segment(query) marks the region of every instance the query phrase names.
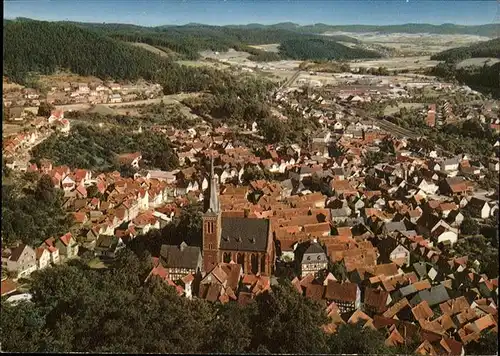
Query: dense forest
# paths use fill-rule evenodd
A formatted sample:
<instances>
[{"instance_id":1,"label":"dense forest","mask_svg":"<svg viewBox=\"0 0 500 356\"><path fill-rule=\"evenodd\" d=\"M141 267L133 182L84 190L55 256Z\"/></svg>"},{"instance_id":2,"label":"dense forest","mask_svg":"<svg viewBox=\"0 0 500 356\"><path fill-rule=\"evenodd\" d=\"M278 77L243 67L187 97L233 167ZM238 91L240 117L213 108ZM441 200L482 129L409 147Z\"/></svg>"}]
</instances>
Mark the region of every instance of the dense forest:
<instances>
[{"instance_id":1,"label":"dense forest","mask_svg":"<svg viewBox=\"0 0 500 356\"><path fill-rule=\"evenodd\" d=\"M321 327L329 322L324 308L312 300L298 294L288 281L282 279L279 285L274 285L271 291L262 293L247 305L230 302L226 304L210 303L200 299L189 300L176 294L175 290L156 276L145 281L152 267L149 253L125 249L120 251L116 260L105 269L94 269L89 266L90 256L83 256L66 264L35 272L28 284L33 297L32 301L9 304L2 298L1 328L1 343L3 351L44 352L184 353L261 354L377 354L383 355L411 354L422 341L418 335L402 347L389 347L384 344L386 335L382 332L352 324L340 325L335 334L326 334ZM488 333L477 342L468 343L466 353L471 354L494 354L496 350L496 333Z\"/></svg>"},{"instance_id":2,"label":"dense forest","mask_svg":"<svg viewBox=\"0 0 500 356\"><path fill-rule=\"evenodd\" d=\"M6 244L19 240L32 246L38 246L45 239L52 236L61 236L69 231L71 224L71 217L66 215L62 208L63 192L55 188L49 175L40 177L37 173L25 173L20 176L16 173L3 170L3 174L2 189L2 242Z\"/></svg>"},{"instance_id":3,"label":"dense forest","mask_svg":"<svg viewBox=\"0 0 500 356\"><path fill-rule=\"evenodd\" d=\"M173 54L172 58L197 59L200 51L208 50L219 51L226 51L231 48L250 53L253 61L270 61L296 57L290 50L279 54L265 51L251 47L251 45L281 43L287 41L318 41L328 46L337 46L341 52L349 52L348 58L365 57L365 51L360 49L353 51L340 45L336 41L360 44L357 39L343 35L325 37L320 35L267 27L242 29L238 28L201 25L146 27L131 25L64 22L52 23L22 19L4 21L7 43L4 49L4 57L7 53L5 72L15 79L14 73L36 71L49 74L59 67L69 69L79 74L128 79L134 79L138 77L151 78L161 69L173 70L171 62L137 48L132 49L122 42L139 42L148 44ZM29 57L29 61L23 60L34 48L37 55ZM40 46L46 41L50 41L53 46ZM111 60L114 64L112 70L108 67ZM312 52L313 58L319 57ZM136 67L130 64L136 62Z\"/></svg>"},{"instance_id":4,"label":"dense forest","mask_svg":"<svg viewBox=\"0 0 500 356\"><path fill-rule=\"evenodd\" d=\"M184 92L210 91L215 87L227 86L236 79L228 73L205 67L201 68L181 66L166 58L161 57L150 52L73 25L38 21L4 21L4 75L14 82L23 83L30 77L32 72L43 74L52 74L58 69L67 70L83 76L92 75L104 79L111 78L117 80L134 80L140 78L148 79L162 84L165 94Z\"/></svg>"},{"instance_id":5,"label":"dense forest","mask_svg":"<svg viewBox=\"0 0 500 356\"><path fill-rule=\"evenodd\" d=\"M345 59L368 58L378 58L382 56L380 54L372 51L355 48L351 48L336 42L323 38L316 39L305 39L287 40L281 43L279 48L281 54L285 57L300 60L306 60L310 59L315 60L334 60Z\"/></svg>"},{"instance_id":6,"label":"dense forest","mask_svg":"<svg viewBox=\"0 0 500 356\"><path fill-rule=\"evenodd\" d=\"M141 77L147 80L153 79L159 70L168 70L172 64L156 55L142 49L137 48L71 25L56 23L36 21L27 21L19 22L11 21L4 25L4 46L3 50L4 66L4 75L15 81L21 81L28 72L38 72L42 74L51 74L58 69L69 70L74 73L87 76L96 76L102 78L129 79L133 80Z\"/></svg>"},{"instance_id":7,"label":"dense forest","mask_svg":"<svg viewBox=\"0 0 500 356\"><path fill-rule=\"evenodd\" d=\"M472 88L486 94L492 94L495 98L500 98L500 62L490 65L476 66L472 66L457 68L456 63L447 62L443 62L434 67L429 70L429 74L441 77L447 80L456 80L471 87Z\"/></svg>"},{"instance_id":8,"label":"dense forest","mask_svg":"<svg viewBox=\"0 0 500 356\"><path fill-rule=\"evenodd\" d=\"M440 52L436 54L431 57L432 60L437 60L451 62L458 62L469 58L488 57L500 58L500 38L496 38L489 41L481 42L469 46L454 48Z\"/></svg>"},{"instance_id":9,"label":"dense forest","mask_svg":"<svg viewBox=\"0 0 500 356\"><path fill-rule=\"evenodd\" d=\"M149 131L138 133L131 132L130 127L120 126L103 129L94 127L90 125L78 124L72 128L69 136L53 135L33 149L32 155L35 161L42 159L49 159L56 165L66 165L72 168L80 168L101 171L110 171L120 169L116 154L139 152L142 154L144 168L154 168L168 171L178 166L178 159L167 136Z\"/></svg>"}]
</instances>

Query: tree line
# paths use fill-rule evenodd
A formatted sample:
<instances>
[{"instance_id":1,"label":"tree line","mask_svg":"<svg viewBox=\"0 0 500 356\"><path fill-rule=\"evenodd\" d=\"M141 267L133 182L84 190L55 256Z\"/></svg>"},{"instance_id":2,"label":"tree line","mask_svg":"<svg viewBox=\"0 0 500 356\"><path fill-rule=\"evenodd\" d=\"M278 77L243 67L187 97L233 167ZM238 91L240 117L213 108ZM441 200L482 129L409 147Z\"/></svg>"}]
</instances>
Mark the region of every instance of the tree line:
<instances>
[{"instance_id":1,"label":"tree line","mask_svg":"<svg viewBox=\"0 0 500 356\"><path fill-rule=\"evenodd\" d=\"M438 53L431 56L431 60L436 60L450 62L458 62L467 59L471 58L488 57L500 58L500 38L496 38L488 41L481 42L468 46L449 49Z\"/></svg>"},{"instance_id":2,"label":"tree line","mask_svg":"<svg viewBox=\"0 0 500 356\"><path fill-rule=\"evenodd\" d=\"M176 353L223 353L232 354L247 353L268 354L273 353L316 354L320 353L337 354L412 354L421 341L416 338L405 346L389 347L384 344L385 336L382 332L350 324L339 326L336 334L326 334L321 327L329 322L323 306L298 294L287 280L280 280L280 284L272 286L272 291L260 294L249 305L241 305L235 302L225 304L211 303L198 299L189 300L176 294L174 289L155 276L146 282L146 278L152 267L150 255L146 253L139 255L125 248L107 269L92 269L89 265L89 256L34 273L28 285L33 296L32 302L21 302L15 305L9 304L2 297L2 312L0 318L2 328L1 341L3 350L10 352L77 352ZM467 353L494 354L496 349L495 334L491 333L481 338L480 342L467 344Z\"/></svg>"}]
</instances>

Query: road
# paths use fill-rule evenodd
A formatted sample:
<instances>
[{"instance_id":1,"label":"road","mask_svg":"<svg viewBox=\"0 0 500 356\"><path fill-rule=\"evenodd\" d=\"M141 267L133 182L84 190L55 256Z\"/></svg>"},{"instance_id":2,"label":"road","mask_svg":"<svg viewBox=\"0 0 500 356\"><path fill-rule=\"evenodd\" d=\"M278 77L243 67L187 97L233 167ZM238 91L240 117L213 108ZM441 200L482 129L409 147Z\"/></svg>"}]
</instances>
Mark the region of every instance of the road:
<instances>
[{"instance_id":1,"label":"road","mask_svg":"<svg viewBox=\"0 0 500 356\"><path fill-rule=\"evenodd\" d=\"M292 85L299 76L301 72L301 70L298 70L295 74L284 83L283 84L277 91L278 92Z\"/></svg>"}]
</instances>

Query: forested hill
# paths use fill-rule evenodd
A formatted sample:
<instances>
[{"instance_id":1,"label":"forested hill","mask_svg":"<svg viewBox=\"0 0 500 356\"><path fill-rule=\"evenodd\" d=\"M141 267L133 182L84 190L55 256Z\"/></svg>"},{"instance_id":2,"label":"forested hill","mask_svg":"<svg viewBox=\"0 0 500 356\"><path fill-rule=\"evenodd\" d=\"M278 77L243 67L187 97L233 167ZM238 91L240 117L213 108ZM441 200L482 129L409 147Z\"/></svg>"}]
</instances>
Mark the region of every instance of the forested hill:
<instances>
[{"instance_id":1,"label":"forested hill","mask_svg":"<svg viewBox=\"0 0 500 356\"><path fill-rule=\"evenodd\" d=\"M4 21L4 76L17 83L26 84L34 74L52 74L59 69L85 76L91 75L103 79L126 80L135 80L139 78L155 81L163 86L165 95L181 92L213 91L217 88L229 88L239 79L228 73L205 67L186 67L143 49L73 25L59 23L36 21L29 21Z\"/></svg>"},{"instance_id":2,"label":"forested hill","mask_svg":"<svg viewBox=\"0 0 500 356\"><path fill-rule=\"evenodd\" d=\"M260 58L268 58L268 60L277 60L281 59L278 55L264 57L262 51L250 47L251 45L274 44L280 44L286 41L312 41L325 39L325 43L338 41L359 44L359 40L345 35L331 36L325 37L318 34L309 34L296 31L269 27L255 28L239 28L227 26L213 26L194 24L179 26L142 27L132 25L81 23L74 23L75 25L101 33L113 38L129 42L142 42L160 48L166 48L177 53L188 59L198 59L200 51L208 50L219 51L226 51L231 48L248 52ZM288 57L282 53L282 58L294 58L294 56ZM359 54L364 54L361 50Z\"/></svg>"},{"instance_id":3,"label":"forested hill","mask_svg":"<svg viewBox=\"0 0 500 356\"><path fill-rule=\"evenodd\" d=\"M284 41L280 46L280 54L289 58L300 60L306 60L310 59L315 60L328 60L345 59L368 58L378 58L382 56L379 53L362 49L350 48L341 44L320 38L321 39L305 40L292 40Z\"/></svg>"},{"instance_id":4,"label":"forested hill","mask_svg":"<svg viewBox=\"0 0 500 356\"><path fill-rule=\"evenodd\" d=\"M476 35L490 37L497 37L500 32L500 24L490 24L470 26L451 24L434 25L428 24L414 24L388 25L379 26L377 25L331 25L320 23L302 26L294 23L287 22L270 25L262 25L258 24L240 25L230 26L236 28L270 28L290 30L307 33L319 33L340 31L357 33L368 32L393 33L419 33L442 34L463 34Z\"/></svg>"},{"instance_id":5,"label":"forested hill","mask_svg":"<svg viewBox=\"0 0 500 356\"><path fill-rule=\"evenodd\" d=\"M82 75L90 75L102 78L133 79L139 78L152 79L158 71L171 65L168 61L149 52L92 32L67 24L37 21L10 21L4 24L4 46L3 50L4 64L4 75L15 81L21 81L28 72L36 72L44 74L51 74L57 69L64 69Z\"/></svg>"},{"instance_id":6,"label":"forested hill","mask_svg":"<svg viewBox=\"0 0 500 356\"><path fill-rule=\"evenodd\" d=\"M438 53L432 56L431 59L444 61L451 62L456 62L467 59L471 58L486 57L491 57L500 58L500 38L496 38L489 41L482 42L471 45L470 46L454 48Z\"/></svg>"},{"instance_id":7,"label":"forested hill","mask_svg":"<svg viewBox=\"0 0 500 356\"><path fill-rule=\"evenodd\" d=\"M93 48L109 47L108 53L114 55L126 48L122 42L139 42L148 44L170 53L174 52L183 59L197 59L203 50L226 51L231 48L248 52L254 56L250 59L258 61L267 61L291 58L318 59L330 58L344 59L381 57L379 53L364 50L359 40L344 35L332 36L324 36L316 34L310 34L267 26L263 28L241 28L200 25L145 27L126 24L107 24L66 22L48 23L22 18L11 21L3 21L9 38L7 49L12 49L9 65L23 66L25 61L14 60L12 53L19 52L17 47L31 48L28 42L37 43L36 49L41 52L42 62L57 62L68 67L75 68L66 63L73 54L68 54L61 62L59 53L53 54L53 47L47 46L40 48L41 43L54 43L57 48L69 47L77 53L81 53L84 42ZM286 43L285 49L279 53L266 52L252 47L252 45L273 44L282 44ZM140 57L141 50L136 49L129 55ZM355 48L350 48L337 42L352 43ZM102 63L102 54L97 54L95 58L97 62ZM135 71L140 72L142 59ZM98 67L95 73L88 73L99 76ZM40 60L31 57L31 62ZM117 71L124 66L115 66ZM101 43L97 47L92 44ZM24 52L20 58L26 57ZM309 41L313 45L306 45ZM122 59L116 63L123 63ZM35 67L28 64L28 68ZM47 68L48 72L54 68Z\"/></svg>"}]
</instances>

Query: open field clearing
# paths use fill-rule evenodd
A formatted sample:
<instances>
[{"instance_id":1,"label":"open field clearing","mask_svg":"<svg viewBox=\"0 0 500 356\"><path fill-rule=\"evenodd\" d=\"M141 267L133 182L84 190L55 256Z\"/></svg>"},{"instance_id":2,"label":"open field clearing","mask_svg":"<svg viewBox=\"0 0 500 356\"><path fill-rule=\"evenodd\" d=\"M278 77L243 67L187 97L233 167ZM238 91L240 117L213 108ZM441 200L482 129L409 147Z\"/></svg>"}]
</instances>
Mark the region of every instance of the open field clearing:
<instances>
[{"instance_id":1,"label":"open field clearing","mask_svg":"<svg viewBox=\"0 0 500 356\"><path fill-rule=\"evenodd\" d=\"M461 68L469 66L481 66L481 67L486 64L486 65L490 66L500 62L500 59L496 58L471 58L463 61L457 64L457 68Z\"/></svg>"},{"instance_id":2,"label":"open field clearing","mask_svg":"<svg viewBox=\"0 0 500 356\"><path fill-rule=\"evenodd\" d=\"M424 52L427 53L436 53L451 48L469 45L476 42L486 41L491 38L481 36L471 35L451 35L429 34L423 33L417 34L395 33L388 34L374 33L361 33L339 32L333 33L325 33L325 35L346 35L362 41L367 44L376 44L395 49L406 55L416 54Z\"/></svg>"},{"instance_id":3,"label":"open field clearing","mask_svg":"<svg viewBox=\"0 0 500 356\"><path fill-rule=\"evenodd\" d=\"M88 113L97 113L103 115L117 115L118 113L114 110L105 105L101 104L97 105L96 105L88 111L90 112Z\"/></svg>"},{"instance_id":4,"label":"open field clearing","mask_svg":"<svg viewBox=\"0 0 500 356\"><path fill-rule=\"evenodd\" d=\"M9 83L4 76L3 81L3 92L16 91L20 90L24 88L24 86L14 83Z\"/></svg>"},{"instance_id":5,"label":"open field clearing","mask_svg":"<svg viewBox=\"0 0 500 356\"><path fill-rule=\"evenodd\" d=\"M271 52L278 53L279 51L279 45L281 44L277 43L279 44L273 44L257 45L248 46L250 47L262 50L267 52Z\"/></svg>"},{"instance_id":6,"label":"open field clearing","mask_svg":"<svg viewBox=\"0 0 500 356\"><path fill-rule=\"evenodd\" d=\"M142 48L160 56L163 57L169 58L170 56L169 54L155 47L148 44L136 42L134 43L130 43L131 45Z\"/></svg>"},{"instance_id":7,"label":"open field clearing","mask_svg":"<svg viewBox=\"0 0 500 356\"><path fill-rule=\"evenodd\" d=\"M386 58L374 60L365 60L367 61L355 60L350 62L351 67L357 67L372 68L385 67L390 70L403 70L407 69L409 70L435 66L440 62L438 61L430 60L430 56L416 56L414 57L398 57Z\"/></svg>"},{"instance_id":8,"label":"open field clearing","mask_svg":"<svg viewBox=\"0 0 500 356\"><path fill-rule=\"evenodd\" d=\"M399 112L399 110L403 108L410 109L414 109L423 108L425 104L421 103L399 103L396 107L387 106L384 111L384 115L391 115L397 112Z\"/></svg>"},{"instance_id":9,"label":"open field clearing","mask_svg":"<svg viewBox=\"0 0 500 356\"><path fill-rule=\"evenodd\" d=\"M221 62L217 62L205 60L179 60L175 62L179 63L178 64L190 67L202 67L204 66L213 68L218 69L226 69L231 64Z\"/></svg>"},{"instance_id":10,"label":"open field clearing","mask_svg":"<svg viewBox=\"0 0 500 356\"><path fill-rule=\"evenodd\" d=\"M221 61L231 61L229 62L238 61L242 61L249 57L250 55L249 53L241 51L237 51L233 49L230 49L226 52L206 51L200 52L201 56L205 58L209 58L214 59Z\"/></svg>"},{"instance_id":11,"label":"open field clearing","mask_svg":"<svg viewBox=\"0 0 500 356\"><path fill-rule=\"evenodd\" d=\"M88 262L88 266L93 269L106 269L107 267L100 259L96 258Z\"/></svg>"}]
</instances>

